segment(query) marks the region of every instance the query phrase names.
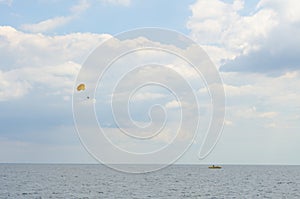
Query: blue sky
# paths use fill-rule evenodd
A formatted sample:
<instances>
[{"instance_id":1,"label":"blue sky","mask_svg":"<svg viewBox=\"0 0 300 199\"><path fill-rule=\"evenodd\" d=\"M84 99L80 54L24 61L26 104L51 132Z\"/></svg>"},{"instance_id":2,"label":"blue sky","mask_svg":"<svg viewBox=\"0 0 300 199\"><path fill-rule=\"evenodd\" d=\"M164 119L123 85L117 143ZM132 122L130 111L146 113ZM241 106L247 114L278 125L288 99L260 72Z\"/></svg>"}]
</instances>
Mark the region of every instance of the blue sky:
<instances>
[{"instance_id":1,"label":"blue sky","mask_svg":"<svg viewBox=\"0 0 300 199\"><path fill-rule=\"evenodd\" d=\"M161 1L156 0L154 1L130 1L130 5L124 4L112 3L97 1L88 1L89 7L86 12L80 13L78 17L68 24L46 33L51 34L65 34L75 32L86 32L116 34L125 30L141 27L154 26L170 28L187 33L185 26L185 24L190 14L190 11L188 7L193 1L184 1L171 4L167 0ZM74 1L32 1L26 2L18 1L14 1L11 6L1 6L1 23L4 25L11 25L15 27L20 27L24 24L31 23L35 23L59 16L67 16L72 15L71 7L74 6ZM168 10L166 13L166 7Z\"/></svg>"},{"instance_id":2,"label":"blue sky","mask_svg":"<svg viewBox=\"0 0 300 199\"><path fill-rule=\"evenodd\" d=\"M198 160L197 155L201 140L197 140L179 162L184 163L263 164L300 164L300 157L296 154L300 149L300 121L300 94L299 90L300 80L300 38L300 6L297 0L253 0L249 1L237 0L196 0L178 1L156 0L150 1L138 0L82 0L74 1L50 0L32 0L28 1L14 0L0 0L0 119L0 162L55 162L86 163L94 161L84 149L79 140L74 126L72 110L72 92L76 77L84 61L92 50L96 48L99 44L117 33L141 27L158 27L176 30L195 40L208 54L220 72L223 80L226 94L226 115L223 133L214 151L205 160Z\"/></svg>"}]
</instances>

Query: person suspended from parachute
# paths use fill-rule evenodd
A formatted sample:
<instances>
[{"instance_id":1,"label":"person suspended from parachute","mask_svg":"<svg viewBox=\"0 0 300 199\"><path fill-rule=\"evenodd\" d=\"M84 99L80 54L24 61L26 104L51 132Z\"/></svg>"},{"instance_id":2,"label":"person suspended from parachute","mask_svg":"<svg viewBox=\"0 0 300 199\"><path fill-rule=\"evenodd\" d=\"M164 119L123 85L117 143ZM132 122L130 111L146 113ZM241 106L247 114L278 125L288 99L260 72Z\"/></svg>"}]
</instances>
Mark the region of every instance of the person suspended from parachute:
<instances>
[{"instance_id":1,"label":"person suspended from parachute","mask_svg":"<svg viewBox=\"0 0 300 199\"><path fill-rule=\"evenodd\" d=\"M77 86L77 91L80 92L85 90L86 89L86 85L82 83ZM91 97L87 96L87 100L88 99Z\"/></svg>"}]
</instances>

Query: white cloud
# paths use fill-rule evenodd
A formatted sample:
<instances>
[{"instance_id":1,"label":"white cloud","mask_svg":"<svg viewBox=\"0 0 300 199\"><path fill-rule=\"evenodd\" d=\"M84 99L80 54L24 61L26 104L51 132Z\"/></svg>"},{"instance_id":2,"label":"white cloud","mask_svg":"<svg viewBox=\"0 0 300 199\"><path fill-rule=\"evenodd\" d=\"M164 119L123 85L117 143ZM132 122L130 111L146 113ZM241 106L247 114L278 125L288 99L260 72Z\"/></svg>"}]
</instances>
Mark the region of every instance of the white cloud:
<instances>
[{"instance_id":1,"label":"white cloud","mask_svg":"<svg viewBox=\"0 0 300 199\"><path fill-rule=\"evenodd\" d=\"M274 122L270 123L269 123L264 126L267 128L274 128L278 127L276 123Z\"/></svg>"},{"instance_id":2,"label":"white cloud","mask_svg":"<svg viewBox=\"0 0 300 199\"><path fill-rule=\"evenodd\" d=\"M224 70L229 70L249 72L254 72L271 73L277 75L281 75L288 71L299 70L300 66L300 61L299 57L300 49L300 41L299 37L294 37L300 33L300 29L299 25L300 19L300 10L299 1L295 0L282 1L274 0L276 1L262 0L257 6L260 11L266 10L270 10L275 13L274 20L276 24L263 40L260 41L261 47L254 51L238 57L224 66Z\"/></svg>"},{"instance_id":3,"label":"white cloud","mask_svg":"<svg viewBox=\"0 0 300 199\"><path fill-rule=\"evenodd\" d=\"M221 73L225 83L224 87L226 92L227 99L233 100L236 99L236 104L256 103L252 100L263 100L269 103L265 105L277 107L296 106L296 107L300 106L300 93L297 85L300 85L300 72L295 71L293 72L288 72L278 77L276 76L265 76L264 74L242 73Z\"/></svg>"},{"instance_id":4,"label":"white cloud","mask_svg":"<svg viewBox=\"0 0 300 199\"><path fill-rule=\"evenodd\" d=\"M43 86L45 90L44 93L46 94L55 91L54 94L69 95L71 94L75 78L80 68L80 65L72 62L68 62L61 65L50 66L34 67L26 67L8 71L8 72L0 72L0 101L4 101L12 99L19 98L27 94L34 86L32 85L39 85L39 87Z\"/></svg>"},{"instance_id":5,"label":"white cloud","mask_svg":"<svg viewBox=\"0 0 300 199\"><path fill-rule=\"evenodd\" d=\"M225 120L224 123L226 126L233 126L234 125L233 121L229 120Z\"/></svg>"},{"instance_id":6,"label":"white cloud","mask_svg":"<svg viewBox=\"0 0 300 199\"><path fill-rule=\"evenodd\" d=\"M34 33L45 32L49 31L62 26L68 23L75 18L73 16L69 16L65 17L63 16L61 17L57 17L50 19L45 20L35 24L25 24L21 26L21 30L22 29L26 31L29 31Z\"/></svg>"},{"instance_id":7,"label":"white cloud","mask_svg":"<svg viewBox=\"0 0 300 199\"><path fill-rule=\"evenodd\" d=\"M37 85L50 89L49 93L55 93L53 90L59 91L62 96L64 92L69 94L73 87L72 83L79 69L80 65L87 57L90 52L103 41L111 37L110 35L104 35L85 33L76 33L59 36L48 36L41 34L25 33L8 26L4 26L0 28L0 51L5 58L0 64L0 69L2 72L2 78L3 82L13 79L12 84L16 84L25 81L28 86L23 88L23 93L16 96L20 97L25 95L33 88ZM112 71L108 71L107 82L104 85L106 90L110 90L111 82L118 79L123 72L127 70L124 64L129 66L143 64L146 58L146 63L153 62L153 60L159 61L161 65L167 65L166 70L169 73L161 74L161 69L148 67L142 68L137 71L137 76L128 79L131 79L123 85L126 92L129 86L135 88L138 82L143 82L147 79L153 78L156 73L155 80L164 82L179 90L182 94L186 92L182 87L181 82L172 80L176 75L181 76L188 81L195 79L200 81L195 80L197 86L202 82L201 86L205 85L200 76L199 77L191 67L175 56L172 56L167 53L163 54L151 53L141 53L137 52L137 54L128 55L124 60L120 59ZM132 99L141 101L147 99L156 100L160 100L166 96L166 89L152 90L144 92L140 92ZM137 47L149 43L149 39L141 38L134 40L128 40L128 45ZM163 48L164 44L157 43L156 45ZM12 96L3 92L2 96ZM9 97L3 97L2 100L9 100ZM189 82L194 86L195 83Z\"/></svg>"},{"instance_id":8,"label":"white cloud","mask_svg":"<svg viewBox=\"0 0 300 199\"><path fill-rule=\"evenodd\" d=\"M71 14L72 15L66 16L62 16L56 17L49 19L33 24L23 24L21 27L21 29L27 31L35 33L39 33L46 32L53 30L59 27L63 26L77 18L81 13L87 10L90 6L90 5L86 0L82 0L77 4L75 5L70 8Z\"/></svg>"},{"instance_id":9,"label":"white cloud","mask_svg":"<svg viewBox=\"0 0 300 199\"><path fill-rule=\"evenodd\" d=\"M61 36L47 36L40 34L30 34L15 30L13 27L3 26L0 29L0 51L3 56L3 58L0 64L0 101L19 98L27 94L37 86L42 87L49 93L55 94L59 93L62 95L70 95L73 88L74 80L80 68L80 64L84 61L90 51L96 47L102 41L110 37L109 35L101 35L86 33L77 33Z\"/></svg>"},{"instance_id":10,"label":"white cloud","mask_svg":"<svg viewBox=\"0 0 300 199\"><path fill-rule=\"evenodd\" d=\"M225 48L217 46L209 45L201 45L202 48L206 51L209 56L211 60L215 65L218 69L222 65L224 61L229 59L230 60L235 58L236 54L234 52L226 50Z\"/></svg>"},{"instance_id":11,"label":"white cloud","mask_svg":"<svg viewBox=\"0 0 300 199\"><path fill-rule=\"evenodd\" d=\"M129 6L131 4L131 0L99 0L106 4L118 5L125 6Z\"/></svg>"},{"instance_id":12,"label":"white cloud","mask_svg":"<svg viewBox=\"0 0 300 199\"><path fill-rule=\"evenodd\" d=\"M33 97L30 94L42 93L44 101L49 99L53 105L53 103L59 104L63 103L70 98L74 84L74 80L80 68L80 64L88 54L102 41L112 36L108 35L101 35L85 33L78 33L60 36L46 36L42 34L30 34L18 31L11 27L0 27L0 42L1 44L0 51L6 54L6 59L0 63L1 72L0 82L9 83L10 89L1 90L0 100L7 101L14 99L27 99ZM162 59L162 65L172 62L172 65L168 65L162 73L160 69L154 69L149 66L137 71L137 76L131 77L123 84L124 88L124 92L128 92L128 86L135 88L143 82L152 78L167 84L174 88L178 89L177 95L184 95L185 101L181 100L181 104L186 108L190 110L187 114L192 114L195 104L189 102L190 98L186 93L191 91L182 86L183 81L177 81L171 73L177 71L179 75L188 81L194 78L191 71L184 66L184 70L180 70L181 62L177 62L178 57L168 56L172 59ZM147 115L147 105L160 104L164 105L175 98L166 89L158 88L152 89L152 87L136 93L137 95L133 96L133 100L137 100L133 116ZM120 74L127 71L126 64L130 66L139 63L143 63L143 57L150 61L156 58L160 61L163 55L151 54L146 57L142 54L136 54L128 55L128 59L121 60L108 78L104 88L109 90L110 86L114 87L113 80L119 80ZM180 115L175 108L174 110L167 110L168 119L173 125L177 125ZM154 123L160 123L165 115L154 108L150 112L155 114L153 117ZM134 47L137 47L150 41L148 40L139 38L135 40L127 40L128 44ZM168 130L165 135L156 140L158 142L165 140L169 140L170 135L177 131ZM96 103L92 100L83 100L87 104ZM103 103L101 97L97 99L97 104ZM24 91L15 96L17 89ZM157 46L163 48L164 44L157 43ZM144 122L141 117L137 117L139 122ZM188 121L192 123L195 117L191 117L192 119ZM52 98L62 100L57 102ZM200 125L207 125L203 121ZM120 96L118 100L125 99ZM114 122L108 121L104 121L112 124ZM191 128L191 124L186 128ZM199 77L200 82L202 77ZM166 106L170 107L170 104Z\"/></svg>"},{"instance_id":13,"label":"white cloud","mask_svg":"<svg viewBox=\"0 0 300 199\"><path fill-rule=\"evenodd\" d=\"M278 23L276 20L276 14L274 11L267 9L263 10L260 10L254 14L250 16L241 16L236 20L229 23L227 27L223 31L221 44L225 45L229 49L241 51L243 54L247 54L250 51L256 50L261 47L260 42L268 36L273 29Z\"/></svg>"},{"instance_id":14,"label":"white cloud","mask_svg":"<svg viewBox=\"0 0 300 199\"><path fill-rule=\"evenodd\" d=\"M13 2L13 0L0 0L0 4L5 4L9 6L11 6L11 5Z\"/></svg>"},{"instance_id":15,"label":"white cloud","mask_svg":"<svg viewBox=\"0 0 300 199\"><path fill-rule=\"evenodd\" d=\"M264 118L273 118L277 116L279 114L276 112L263 112L265 113L261 113L259 116L259 117Z\"/></svg>"},{"instance_id":16,"label":"white cloud","mask_svg":"<svg viewBox=\"0 0 300 199\"><path fill-rule=\"evenodd\" d=\"M191 32L191 36L197 41L204 46L217 65L222 65L221 69L225 71L259 72L264 73L276 73L280 75L288 71L299 70L300 39L294 35L299 35L300 31L298 24L300 21L300 8L299 1L295 0L279 1L281 0L261 0L250 14L240 14L243 10L243 1L236 0L231 3L226 3L220 0L204 1L206 0L199 0L190 7L192 14L187 23L187 27Z\"/></svg>"},{"instance_id":17,"label":"white cloud","mask_svg":"<svg viewBox=\"0 0 300 199\"><path fill-rule=\"evenodd\" d=\"M11 99L19 98L28 93L31 86L28 82L24 81L17 81L17 77L13 76L14 75L3 73L0 69L0 101L5 101Z\"/></svg>"},{"instance_id":18,"label":"white cloud","mask_svg":"<svg viewBox=\"0 0 300 199\"><path fill-rule=\"evenodd\" d=\"M28 34L8 26L0 26L0 52L5 58L0 64L0 68L4 70L23 67L53 65L60 64L69 61L73 61L78 63L82 63L89 53L93 49L103 41L111 37L110 35L105 35L86 33L75 33L59 36L48 36L41 34Z\"/></svg>"},{"instance_id":19,"label":"white cloud","mask_svg":"<svg viewBox=\"0 0 300 199\"><path fill-rule=\"evenodd\" d=\"M158 99L166 97L164 94L159 93L143 92L142 93L138 93L134 95L132 99L133 101L142 100L151 100Z\"/></svg>"},{"instance_id":20,"label":"white cloud","mask_svg":"<svg viewBox=\"0 0 300 199\"><path fill-rule=\"evenodd\" d=\"M70 8L70 10L73 14L74 15L78 15L86 11L90 6L89 2L87 1L89 0L80 0L78 4L76 4Z\"/></svg>"},{"instance_id":21,"label":"white cloud","mask_svg":"<svg viewBox=\"0 0 300 199\"><path fill-rule=\"evenodd\" d=\"M287 0L283 1L279 0L262 0L258 3L257 8L260 9L267 9L267 8L275 10L281 19L289 23L291 23L289 22L295 23L300 21L300 2L296 0Z\"/></svg>"},{"instance_id":22,"label":"white cloud","mask_svg":"<svg viewBox=\"0 0 300 199\"><path fill-rule=\"evenodd\" d=\"M224 84L224 87L227 97L237 97L242 96L249 95L253 93L254 93L257 88L256 88L252 85L242 85L238 86L232 85Z\"/></svg>"},{"instance_id":23,"label":"white cloud","mask_svg":"<svg viewBox=\"0 0 300 199\"><path fill-rule=\"evenodd\" d=\"M300 29L298 25L300 20L300 10L299 1L293 0L284 1L276 0L261 0L253 10L245 14L242 1L234 1L232 3L216 0L209 1L199 0L190 6L192 14L187 23L187 27L191 30L191 36L203 46L216 65L221 66L223 80L227 98L227 106L228 120L232 121L238 126L239 123L249 123L249 125L271 128L294 128L299 126L295 118L300 109L300 95L298 87L300 83L299 68L299 62L300 42L299 38L294 35L300 34Z\"/></svg>"},{"instance_id":24,"label":"white cloud","mask_svg":"<svg viewBox=\"0 0 300 199\"><path fill-rule=\"evenodd\" d=\"M187 22L187 28L190 29L192 38L193 38L208 49L209 54L213 59L216 64L221 64L223 60L232 59L239 55L248 53L261 48L261 41L265 39L278 24L277 13L271 9L260 9L247 16L241 15L238 13L244 8L243 1L239 0L236 0L231 3L226 3L220 0L215 0L209 1L203 0L199 0L189 7L192 11L192 15Z\"/></svg>"},{"instance_id":25,"label":"white cloud","mask_svg":"<svg viewBox=\"0 0 300 199\"><path fill-rule=\"evenodd\" d=\"M300 107L300 93L297 85L300 84L299 72L289 72L281 76L265 76L264 74L242 73L222 73L225 84L224 86L226 93L227 109L226 107L227 119L237 124L244 122L250 125L263 127L275 123L277 128L294 128L300 125L297 118Z\"/></svg>"},{"instance_id":26,"label":"white cloud","mask_svg":"<svg viewBox=\"0 0 300 199\"><path fill-rule=\"evenodd\" d=\"M172 101L171 101L167 103L166 102L166 106L165 104L166 108L171 108L169 109L175 108L179 108L181 104L179 101L174 100Z\"/></svg>"}]
</instances>

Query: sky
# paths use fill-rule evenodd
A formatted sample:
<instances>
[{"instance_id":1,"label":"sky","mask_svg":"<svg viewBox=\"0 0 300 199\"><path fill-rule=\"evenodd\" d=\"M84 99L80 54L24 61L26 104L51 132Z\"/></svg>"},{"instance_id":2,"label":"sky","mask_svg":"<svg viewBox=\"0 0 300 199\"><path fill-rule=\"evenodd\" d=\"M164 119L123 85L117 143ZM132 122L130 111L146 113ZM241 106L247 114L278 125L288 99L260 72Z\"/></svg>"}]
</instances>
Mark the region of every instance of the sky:
<instances>
[{"instance_id":1,"label":"sky","mask_svg":"<svg viewBox=\"0 0 300 199\"><path fill-rule=\"evenodd\" d=\"M0 0L0 158L0 162L57 163L92 163L96 162L83 147L78 137L73 119L72 104L72 94L76 78L84 62L92 51L103 42L121 32L142 27L155 27L171 29L183 34L195 41L204 49L218 70L223 81L226 97L226 113L223 131L215 148L204 160L197 157L202 138L197 138L187 152L179 159L177 163L208 164L212 163L227 164L300 164L300 156L296 153L300 152L300 70L300 2L296 0L192 0L180 1L154 0L150 1L140 0L57 0ZM136 99L154 99L155 103L164 103L167 108L174 106L171 99L161 97L164 91L149 89L136 96ZM136 104L142 110L150 106L145 100ZM181 71L192 81L196 81L190 71ZM198 90L201 101L208 102L199 86ZM133 113L135 118L141 118L141 111ZM96 104L100 108L105 102L99 99ZM109 115L109 110L99 108L101 112ZM138 80L133 78L131 84ZM117 128L107 125L110 129ZM106 84L110 84L109 77ZM175 121L179 118L171 118Z\"/></svg>"}]
</instances>

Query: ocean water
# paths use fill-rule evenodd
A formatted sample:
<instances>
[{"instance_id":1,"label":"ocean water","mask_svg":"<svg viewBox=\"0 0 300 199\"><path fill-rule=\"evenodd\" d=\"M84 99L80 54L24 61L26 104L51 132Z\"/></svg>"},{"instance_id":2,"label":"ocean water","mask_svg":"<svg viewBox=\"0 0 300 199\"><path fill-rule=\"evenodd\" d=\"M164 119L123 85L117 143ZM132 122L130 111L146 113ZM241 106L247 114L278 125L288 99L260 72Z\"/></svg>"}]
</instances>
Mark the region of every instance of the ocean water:
<instances>
[{"instance_id":1,"label":"ocean water","mask_svg":"<svg viewBox=\"0 0 300 199\"><path fill-rule=\"evenodd\" d=\"M211 170L204 166L174 165L156 172L141 174L127 174L118 172L101 165L62 165L16 164L0 164L0 198L148 198L252 198L300 198L300 166L225 166L220 170Z\"/></svg>"}]
</instances>

